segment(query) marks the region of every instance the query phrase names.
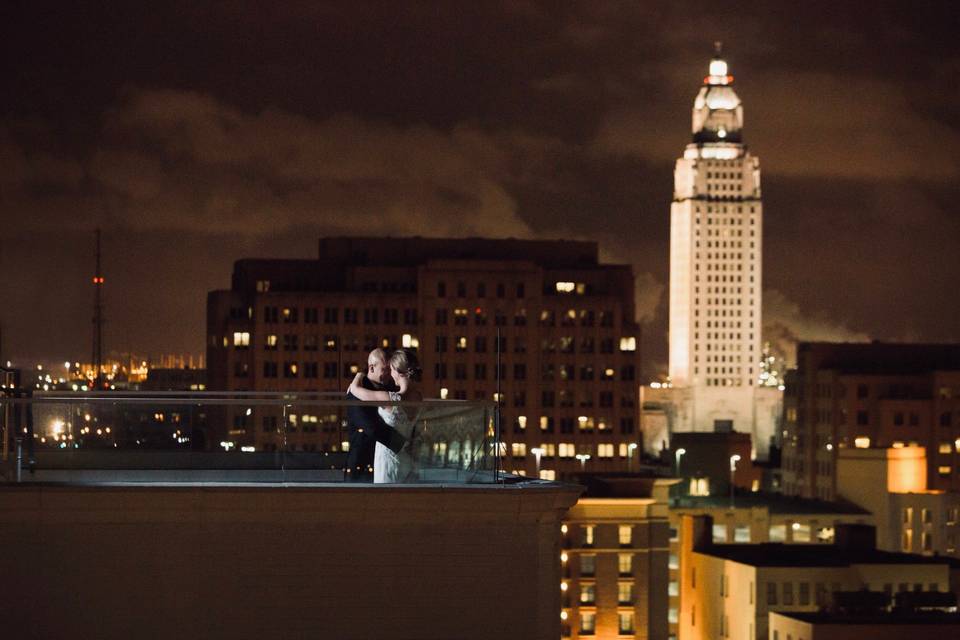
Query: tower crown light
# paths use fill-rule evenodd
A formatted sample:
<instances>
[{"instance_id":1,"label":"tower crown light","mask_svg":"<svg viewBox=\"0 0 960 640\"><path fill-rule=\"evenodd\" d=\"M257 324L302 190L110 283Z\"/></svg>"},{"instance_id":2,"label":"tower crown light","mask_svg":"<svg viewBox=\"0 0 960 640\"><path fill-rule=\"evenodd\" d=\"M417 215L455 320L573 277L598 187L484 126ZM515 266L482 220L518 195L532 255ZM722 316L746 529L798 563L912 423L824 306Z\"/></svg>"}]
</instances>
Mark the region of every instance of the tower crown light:
<instances>
[{"instance_id":1,"label":"tower crown light","mask_svg":"<svg viewBox=\"0 0 960 640\"><path fill-rule=\"evenodd\" d=\"M692 129L693 135L693 142L699 145L719 143L721 147L742 143L741 132L743 121L743 115L741 102L733 87L733 76L729 74L728 64L720 53L720 43L716 43L716 53L709 64L709 75L704 78L704 82L694 102ZM716 155L715 149L706 155Z\"/></svg>"}]
</instances>

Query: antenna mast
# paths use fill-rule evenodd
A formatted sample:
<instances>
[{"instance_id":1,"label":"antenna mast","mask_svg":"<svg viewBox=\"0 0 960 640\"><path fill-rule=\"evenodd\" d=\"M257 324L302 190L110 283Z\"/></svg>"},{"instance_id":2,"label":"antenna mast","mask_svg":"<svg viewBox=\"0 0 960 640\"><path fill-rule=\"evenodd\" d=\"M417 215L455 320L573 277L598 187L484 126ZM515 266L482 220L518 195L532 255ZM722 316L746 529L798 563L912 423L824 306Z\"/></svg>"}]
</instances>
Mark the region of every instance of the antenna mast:
<instances>
[{"instance_id":1,"label":"antenna mast","mask_svg":"<svg viewBox=\"0 0 960 640\"><path fill-rule=\"evenodd\" d=\"M103 314L102 303L102 288L105 281L101 271L101 232L99 228L95 229L96 250L96 270L93 278L94 290L94 302L92 359L95 373L92 388L99 389L102 383L102 352L103 348L102 341Z\"/></svg>"}]
</instances>

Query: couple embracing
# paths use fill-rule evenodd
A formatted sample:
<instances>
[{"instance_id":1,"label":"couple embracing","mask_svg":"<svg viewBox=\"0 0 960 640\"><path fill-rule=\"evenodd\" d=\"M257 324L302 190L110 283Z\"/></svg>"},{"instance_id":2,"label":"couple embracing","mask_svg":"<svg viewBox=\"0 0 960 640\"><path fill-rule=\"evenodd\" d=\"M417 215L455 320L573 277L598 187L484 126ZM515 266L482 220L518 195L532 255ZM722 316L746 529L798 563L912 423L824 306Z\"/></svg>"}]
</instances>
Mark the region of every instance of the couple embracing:
<instances>
[{"instance_id":1,"label":"couple embracing","mask_svg":"<svg viewBox=\"0 0 960 640\"><path fill-rule=\"evenodd\" d=\"M375 483L396 483L412 481L416 477L410 443L413 437L416 424L415 413L408 413L399 403L383 406L352 406L348 408L349 444L347 471L352 481L370 481L370 470ZM370 402L381 402L419 401L423 398L417 384L421 373L416 356L410 349L395 350L389 357L384 350L378 348L369 353L366 374L358 373L348 389L347 398Z\"/></svg>"}]
</instances>

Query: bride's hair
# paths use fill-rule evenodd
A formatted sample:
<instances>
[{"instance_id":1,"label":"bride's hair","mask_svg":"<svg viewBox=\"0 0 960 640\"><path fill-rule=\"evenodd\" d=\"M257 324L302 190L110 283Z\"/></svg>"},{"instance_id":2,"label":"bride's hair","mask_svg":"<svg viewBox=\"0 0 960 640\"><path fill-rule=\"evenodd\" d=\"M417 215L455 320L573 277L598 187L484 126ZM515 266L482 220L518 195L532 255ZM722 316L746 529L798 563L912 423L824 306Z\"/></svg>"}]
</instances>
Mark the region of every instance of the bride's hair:
<instances>
[{"instance_id":1,"label":"bride's hair","mask_svg":"<svg viewBox=\"0 0 960 640\"><path fill-rule=\"evenodd\" d=\"M398 349L390 356L389 364L393 367L400 373L407 376L412 380L419 381L422 373L418 360L414 352L408 349Z\"/></svg>"}]
</instances>

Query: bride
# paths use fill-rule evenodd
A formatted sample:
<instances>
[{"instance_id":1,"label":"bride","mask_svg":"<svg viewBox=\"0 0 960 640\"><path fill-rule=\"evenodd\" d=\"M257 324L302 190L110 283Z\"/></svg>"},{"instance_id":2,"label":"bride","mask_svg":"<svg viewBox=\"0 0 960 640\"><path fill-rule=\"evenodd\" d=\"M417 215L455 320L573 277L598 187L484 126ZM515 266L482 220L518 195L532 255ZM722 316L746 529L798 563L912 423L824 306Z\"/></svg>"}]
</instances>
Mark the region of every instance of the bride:
<instances>
[{"instance_id":1,"label":"bride","mask_svg":"<svg viewBox=\"0 0 960 640\"><path fill-rule=\"evenodd\" d=\"M408 414L401 405L379 406L378 413L388 426L398 431L407 441L401 450L396 453L380 442L376 443L374 462L374 483L397 483L409 481L413 476L413 463L409 443L416 423L415 414ZM415 354L406 348L394 351L389 360L391 375L398 389L397 391L379 391L367 389L362 386L363 373L358 373L349 388L349 392L361 401L381 401L385 402L414 401L422 401L422 394L417 387L421 371Z\"/></svg>"}]
</instances>

